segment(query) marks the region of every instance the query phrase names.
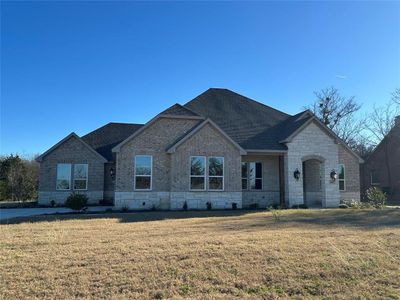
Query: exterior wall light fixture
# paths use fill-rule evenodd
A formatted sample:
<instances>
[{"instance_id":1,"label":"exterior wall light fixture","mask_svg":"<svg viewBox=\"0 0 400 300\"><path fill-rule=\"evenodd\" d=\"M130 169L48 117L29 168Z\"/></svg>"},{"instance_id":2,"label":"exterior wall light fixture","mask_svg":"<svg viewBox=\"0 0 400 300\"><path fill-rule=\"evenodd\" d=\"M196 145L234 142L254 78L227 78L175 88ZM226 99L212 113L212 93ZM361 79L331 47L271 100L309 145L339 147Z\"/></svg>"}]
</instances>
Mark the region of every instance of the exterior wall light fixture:
<instances>
[{"instance_id":1,"label":"exterior wall light fixture","mask_svg":"<svg viewBox=\"0 0 400 300\"><path fill-rule=\"evenodd\" d=\"M300 179L300 175L301 175L300 171L296 168L296 169L293 174L295 179L298 181Z\"/></svg>"}]
</instances>

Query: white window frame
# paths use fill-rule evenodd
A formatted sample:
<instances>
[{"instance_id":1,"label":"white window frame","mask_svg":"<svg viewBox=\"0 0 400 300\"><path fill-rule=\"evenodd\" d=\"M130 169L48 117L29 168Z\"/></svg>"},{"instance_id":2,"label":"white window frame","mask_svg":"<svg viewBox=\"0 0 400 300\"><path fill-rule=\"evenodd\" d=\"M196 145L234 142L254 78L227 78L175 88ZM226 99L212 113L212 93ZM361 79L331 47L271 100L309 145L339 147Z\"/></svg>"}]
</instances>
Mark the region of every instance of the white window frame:
<instances>
[{"instance_id":1,"label":"white window frame","mask_svg":"<svg viewBox=\"0 0 400 300\"><path fill-rule=\"evenodd\" d=\"M204 191L206 190L207 182L207 170L208 172L207 165L207 157L205 156L198 155L194 155L189 157L189 190L192 191ZM204 160L204 175L192 175L191 172L191 166L192 158L203 158ZM204 188L202 189L192 189L191 186L191 178L193 177L204 178Z\"/></svg>"},{"instance_id":2,"label":"white window frame","mask_svg":"<svg viewBox=\"0 0 400 300\"><path fill-rule=\"evenodd\" d=\"M88 164L86 163L81 163L77 164L74 164L73 167L73 171L72 175L73 179L72 182L74 191L75 190L80 191L84 191L88 189L88 183L89 171ZM76 189L75 186L75 180L84 180L82 179L76 179L75 176L75 167L78 165L86 165L86 185L84 189Z\"/></svg>"},{"instance_id":3,"label":"white window frame","mask_svg":"<svg viewBox=\"0 0 400 300\"><path fill-rule=\"evenodd\" d=\"M338 187L340 192L342 192L346 191L346 169L345 164L341 164L337 165L340 167L341 165L343 168L344 175L342 180L341 178L340 180L340 174L338 174L338 183L339 187ZM343 189L340 189L340 182L343 181Z\"/></svg>"},{"instance_id":4,"label":"white window frame","mask_svg":"<svg viewBox=\"0 0 400 300\"><path fill-rule=\"evenodd\" d=\"M213 191L224 191L224 180L225 168L224 157L220 156L211 156L207 157L207 184L208 190ZM221 176L210 176L209 171L209 164L210 166L209 160L213 158L222 159L223 167L223 175ZM222 189L211 189L210 186L210 178L222 178Z\"/></svg>"},{"instance_id":5,"label":"white window frame","mask_svg":"<svg viewBox=\"0 0 400 300\"><path fill-rule=\"evenodd\" d=\"M72 164L68 163L57 163L56 170L56 190L61 191L67 191L72 189L71 181L72 169ZM69 187L68 189L64 189L58 188L58 166L61 165L69 165L70 169L69 170Z\"/></svg>"},{"instance_id":6,"label":"white window frame","mask_svg":"<svg viewBox=\"0 0 400 300\"><path fill-rule=\"evenodd\" d=\"M153 156L151 155L135 155L134 160L134 190L137 191L150 191L152 190L152 186L153 180L152 181L153 169ZM139 157L150 157L150 164L151 174L149 175L136 175L136 158ZM150 177L150 188L146 189L140 189L136 188L136 177Z\"/></svg>"}]
</instances>

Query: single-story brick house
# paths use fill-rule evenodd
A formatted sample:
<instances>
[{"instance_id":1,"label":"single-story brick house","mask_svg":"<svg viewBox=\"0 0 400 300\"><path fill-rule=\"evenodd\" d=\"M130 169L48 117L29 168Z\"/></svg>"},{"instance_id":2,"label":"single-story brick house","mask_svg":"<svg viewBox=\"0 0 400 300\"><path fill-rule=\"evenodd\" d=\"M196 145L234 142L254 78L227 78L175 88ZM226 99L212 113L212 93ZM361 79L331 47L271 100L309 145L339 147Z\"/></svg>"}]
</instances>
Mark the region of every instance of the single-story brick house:
<instances>
[{"instance_id":1,"label":"single-story brick house","mask_svg":"<svg viewBox=\"0 0 400 300\"><path fill-rule=\"evenodd\" d=\"M292 116L226 89L211 88L183 105L175 104L159 114L145 124L110 123L80 137L73 132L37 158L40 163L39 204L63 203L68 195L73 191L86 194L91 202L110 201L118 208L149 209L206 209L208 203L214 209L261 207L282 203L289 207L294 205L305 204L309 206L337 207L341 200L360 199L359 157L329 129L307 110Z\"/></svg>"},{"instance_id":2,"label":"single-story brick house","mask_svg":"<svg viewBox=\"0 0 400 300\"><path fill-rule=\"evenodd\" d=\"M395 117L395 123L393 127L380 143L376 147L372 153L361 166L361 189L364 196L368 188L373 187L379 188L387 194L388 202L389 204L400 205L400 116Z\"/></svg>"}]
</instances>

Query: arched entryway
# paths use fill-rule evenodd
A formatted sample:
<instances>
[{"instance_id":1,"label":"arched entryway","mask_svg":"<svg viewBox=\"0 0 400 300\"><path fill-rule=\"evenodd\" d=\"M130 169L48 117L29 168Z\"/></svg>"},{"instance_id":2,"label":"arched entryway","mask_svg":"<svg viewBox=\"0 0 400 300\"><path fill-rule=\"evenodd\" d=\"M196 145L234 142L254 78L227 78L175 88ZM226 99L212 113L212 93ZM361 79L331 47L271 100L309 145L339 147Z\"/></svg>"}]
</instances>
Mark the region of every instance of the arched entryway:
<instances>
[{"instance_id":1,"label":"arched entryway","mask_svg":"<svg viewBox=\"0 0 400 300\"><path fill-rule=\"evenodd\" d=\"M325 159L319 156L307 156L302 158L303 180L303 191L304 203L309 207L321 207L324 202L325 192L325 187L324 172L325 168L324 165Z\"/></svg>"}]
</instances>

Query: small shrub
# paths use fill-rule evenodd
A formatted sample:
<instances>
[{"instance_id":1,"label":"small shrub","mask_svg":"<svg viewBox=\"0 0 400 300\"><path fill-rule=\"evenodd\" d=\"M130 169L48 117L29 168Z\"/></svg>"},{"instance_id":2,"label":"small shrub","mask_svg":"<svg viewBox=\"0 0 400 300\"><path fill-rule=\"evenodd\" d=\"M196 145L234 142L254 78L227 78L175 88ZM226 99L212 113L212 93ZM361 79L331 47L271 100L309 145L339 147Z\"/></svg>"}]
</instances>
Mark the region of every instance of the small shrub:
<instances>
[{"instance_id":1,"label":"small shrub","mask_svg":"<svg viewBox=\"0 0 400 300\"><path fill-rule=\"evenodd\" d=\"M122 213L123 212L128 212L129 211L129 207L125 205L121 208Z\"/></svg>"},{"instance_id":2,"label":"small shrub","mask_svg":"<svg viewBox=\"0 0 400 300\"><path fill-rule=\"evenodd\" d=\"M56 203L54 200L51 200L50 203L51 207L54 207Z\"/></svg>"},{"instance_id":3,"label":"small shrub","mask_svg":"<svg viewBox=\"0 0 400 300\"><path fill-rule=\"evenodd\" d=\"M152 211L156 211L156 207L153 203L152 210Z\"/></svg>"},{"instance_id":4,"label":"small shrub","mask_svg":"<svg viewBox=\"0 0 400 300\"><path fill-rule=\"evenodd\" d=\"M276 222L280 221L281 213L282 212L278 209L279 210L272 208L274 207L270 206L269 209L271 212L274 218L274 219Z\"/></svg>"},{"instance_id":5,"label":"small shrub","mask_svg":"<svg viewBox=\"0 0 400 300\"><path fill-rule=\"evenodd\" d=\"M206 204L207 206L207 210L211 210L212 208L212 203L211 202L207 202Z\"/></svg>"},{"instance_id":6,"label":"small shrub","mask_svg":"<svg viewBox=\"0 0 400 300\"><path fill-rule=\"evenodd\" d=\"M369 188L366 192L366 196L368 201L373 207L378 208L382 208L385 206L386 202L386 194L377 188L375 187L371 187L373 188Z\"/></svg>"},{"instance_id":7,"label":"small shrub","mask_svg":"<svg viewBox=\"0 0 400 300\"><path fill-rule=\"evenodd\" d=\"M186 201L185 201L183 205L183 210L187 210L188 209L188 205Z\"/></svg>"},{"instance_id":8,"label":"small shrub","mask_svg":"<svg viewBox=\"0 0 400 300\"><path fill-rule=\"evenodd\" d=\"M190 292L191 288L188 284L184 284L179 288L180 294L185 295L186 295Z\"/></svg>"},{"instance_id":9,"label":"small shrub","mask_svg":"<svg viewBox=\"0 0 400 300\"><path fill-rule=\"evenodd\" d=\"M68 197L65 202L65 206L74 210L82 210L87 204L88 198L87 196L83 194L71 193Z\"/></svg>"},{"instance_id":10,"label":"small shrub","mask_svg":"<svg viewBox=\"0 0 400 300\"><path fill-rule=\"evenodd\" d=\"M238 203L234 202L232 204L232 209L235 210L237 209L237 204Z\"/></svg>"}]
</instances>

